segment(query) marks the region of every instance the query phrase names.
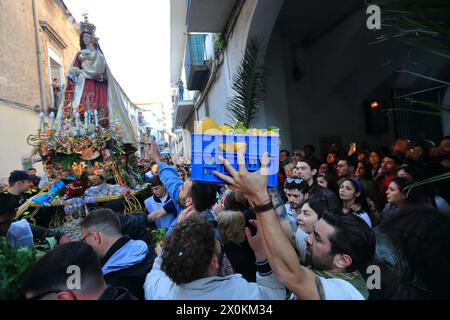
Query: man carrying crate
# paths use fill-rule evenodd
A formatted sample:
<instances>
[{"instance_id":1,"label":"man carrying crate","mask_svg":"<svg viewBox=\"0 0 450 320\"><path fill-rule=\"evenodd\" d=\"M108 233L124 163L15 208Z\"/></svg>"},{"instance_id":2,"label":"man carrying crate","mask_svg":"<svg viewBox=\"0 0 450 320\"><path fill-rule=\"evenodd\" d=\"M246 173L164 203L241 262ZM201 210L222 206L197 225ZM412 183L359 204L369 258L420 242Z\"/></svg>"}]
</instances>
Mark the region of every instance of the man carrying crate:
<instances>
[{"instance_id":1,"label":"man carrying crate","mask_svg":"<svg viewBox=\"0 0 450 320\"><path fill-rule=\"evenodd\" d=\"M216 200L217 187L214 185L193 181L189 179L184 182L179 178L175 167L170 166L164 162L161 161L161 155L158 147L154 141L149 143L148 157L157 164L159 177L167 190L169 195L174 201L175 206L177 210L177 219L174 219L168 229L167 234L171 232L172 229L178 221L178 220L183 210L183 215L190 216L197 215L201 216L210 221L214 228L217 226L212 212L207 210L215 204ZM216 232L217 238L218 236L218 232Z\"/></svg>"}]
</instances>

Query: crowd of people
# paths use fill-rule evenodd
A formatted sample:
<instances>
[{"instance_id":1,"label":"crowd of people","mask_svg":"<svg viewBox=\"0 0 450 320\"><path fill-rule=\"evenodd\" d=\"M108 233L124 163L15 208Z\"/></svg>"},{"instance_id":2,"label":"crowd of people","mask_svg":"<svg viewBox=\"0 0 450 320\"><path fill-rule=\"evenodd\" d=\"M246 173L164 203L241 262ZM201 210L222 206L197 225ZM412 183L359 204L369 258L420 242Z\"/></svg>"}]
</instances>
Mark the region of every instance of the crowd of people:
<instances>
[{"instance_id":1,"label":"crowd of people","mask_svg":"<svg viewBox=\"0 0 450 320\"><path fill-rule=\"evenodd\" d=\"M0 236L5 236L12 247L31 246L41 237L55 236L59 244L31 267L23 278L21 287L24 299L186 300L190 299L237 300L292 300L315 299L329 300L398 299L437 299L450 297L450 285L443 279L450 279L450 179L445 179L423 184L428 179L450 172L450 137L444 137L437 146L426 140L412 142L399 138L389 148L373 149L352 146L346 151L331 149L321 162L312 145L291 151L281 149L277 188L267 188L267 154L262 157L260 171L249 173L241 163L237 171L225 159L221 159L229 175L215 172L227 185L214 185L191 180L189 164L173 164L172 159L163 157L153 142L149 146L146 159L142 159L140 170L143 180L150 184L151 194L142 201L145 212L126 215L120 206L107 205L87 212L80 223L80 239L71 239L59 230L31 224L24 219L15 222L15 211L40 185L33 171L12 171L7 185L0 195ZM79 286L67 287L67 271L69 266L78 266L81 273ZM164 230L165 236L160 243L155 243L149 235L149 230ZM98 176L102 184L105 177Z\"/></svg>"}]
</instances>

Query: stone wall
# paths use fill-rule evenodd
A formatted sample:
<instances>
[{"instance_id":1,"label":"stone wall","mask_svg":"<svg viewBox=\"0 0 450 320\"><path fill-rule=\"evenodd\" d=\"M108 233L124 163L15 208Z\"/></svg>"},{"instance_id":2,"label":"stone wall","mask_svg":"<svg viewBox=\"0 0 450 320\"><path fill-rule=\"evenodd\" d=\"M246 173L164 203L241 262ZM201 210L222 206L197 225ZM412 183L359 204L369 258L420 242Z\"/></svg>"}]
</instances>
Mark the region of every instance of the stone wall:
<instances>
[{"instance_id":1,"label":"stone wall","mask_svg":"<svg viewBox=\"0 0 450 320\"><path fill-rule=\"evenodd\" d=\"M31 0L9 0L0 2L0 126L2 133L0 140L0 150L2 150L0 158L0 177L7 177L12 170L22 168L21 157L29 157L32 150L26 141L29 134L36 132L39 121L38 114L34 111L34 107L40 104L40 94L38 74L37 54L34 29L33 9ZM52 102L49 48L53 49L61 58L65 76L79 48L79 34L77 25L65 6L60 0L36 0L38 20L46 23L46 28L39 27L39 34L42 53L42 63L43 79L45 84L46 108ZM55 40L50 34L50 28L60 41ZM41 165L36 163L35 167L40 171Z\"/></svg>"}]
</instances>

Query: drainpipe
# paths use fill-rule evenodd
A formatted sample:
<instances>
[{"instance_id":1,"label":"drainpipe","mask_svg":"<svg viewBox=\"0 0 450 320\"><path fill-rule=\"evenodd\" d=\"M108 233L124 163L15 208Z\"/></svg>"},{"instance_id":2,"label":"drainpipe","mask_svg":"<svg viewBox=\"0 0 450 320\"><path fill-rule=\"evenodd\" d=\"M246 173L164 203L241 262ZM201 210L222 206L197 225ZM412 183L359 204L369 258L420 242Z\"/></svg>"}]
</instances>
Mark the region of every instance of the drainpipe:
<instances>
[{"instance_id":1,"label":"drainpipe","mask_svg":"<svg viewBox=\"0 0 450 320\"><path fill-rule=\"evenodd\" d=\"M35 36L37 56L38 76L40 90L40 94L41 112L44 112L44 109L46 106L45 88L44 84L42 68L42 52L40 43L39 30L39 29L36 0L32 0L33 13L35 32Z\"/></svg>"}]
</instances>

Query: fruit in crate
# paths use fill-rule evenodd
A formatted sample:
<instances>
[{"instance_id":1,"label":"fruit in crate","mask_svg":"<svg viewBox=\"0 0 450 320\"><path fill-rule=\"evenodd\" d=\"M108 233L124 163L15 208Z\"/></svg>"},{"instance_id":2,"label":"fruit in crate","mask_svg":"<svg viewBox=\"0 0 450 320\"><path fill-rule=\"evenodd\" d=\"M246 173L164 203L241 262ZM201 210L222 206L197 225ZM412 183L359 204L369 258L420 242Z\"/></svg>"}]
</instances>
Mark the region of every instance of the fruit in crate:
<instances>
[{"instance_id":1,"label":"fruit in crate","mask_svg":"<svg viewBox=\"0 0 450 320\"><path fill-rule=\"evenodd\" d=\"M268 129L268 135L273 136L277 136L279 137L279 131L280 129L278 127L274 126L269 126ZM279 141L278 143L280 148L282 145L281 138L279 138Z\"/></svg>"},{"instance_id":2,"label":"fruit in crate","mask_svg":"<svg viewBox=\"0 0 450 320\"><path fill-rule=\"evenodd\" d=\"M254 136L256 136L260 134L260 131L256 128L251 128L247 130L246 133L247 134Z\"/></svg>"},{"instance_id":3,"label":"fruit in crate","mask_svg":"<svg viewBox=\"0 0 450 320\"><path fill-rule=\"evenodd\" d=\"M243 124L243 123L238 121L234 128L234 132L232 132L236 135L241 135L246 134L244 133L248 130L247 129Z\"/></svg>"},{"instance_id":4,"label":"fruit in crate","mask_svg":"<svg viewBox=\"0 0 450 320\"><path fill-rule=\"evenodd\" d=\"M220 135L222 134L220 130L218 129L210 128L212 129L209 129L204 132L203 133L207 135Z\"/></svg>"},{"instance_id":5,"label":"fruit in crate","mask_svg":"<svg viewBox=\"0 0 450 320\"><path fill-rule=\"evenodd\" d=\"M204 117L197 125L197 131L198 133L209 134L221 134L221 132L218 127L216 123L211 119L208 117Z\"/></svg>"},{"instance_id":6,"label":"fruit in crate","mask_svg":"<svg viewBox=\"0 0 450 320\"><path fill-rule=\"evenodd\" d=\"M222 142L224 143L219 143L219 149L228 153L233 153L235 150L235 144L232 142Z\"/></svg>"},{"instance_id":7,"label":"fruit in crate","mask_svg":"<svg viewBox=\"0 0 450 320\"><path fill-rule=\"evenodd\" d=\"M279 128L275 126L269 126L268 129L267 134L271 136L279 136Z\"/></svg>"},{"instance_id":8,"label":"fruit in crate","mask_svg":"<svg viewBox=\"0 0 450 320\"><path fill-rule=\"evenodd\" d=\"M221 134L222 133L224 135L229 134L233 134L233 127L232 127L229 125L226 124L220 127Z\"/></svg>"}]
</instances>

